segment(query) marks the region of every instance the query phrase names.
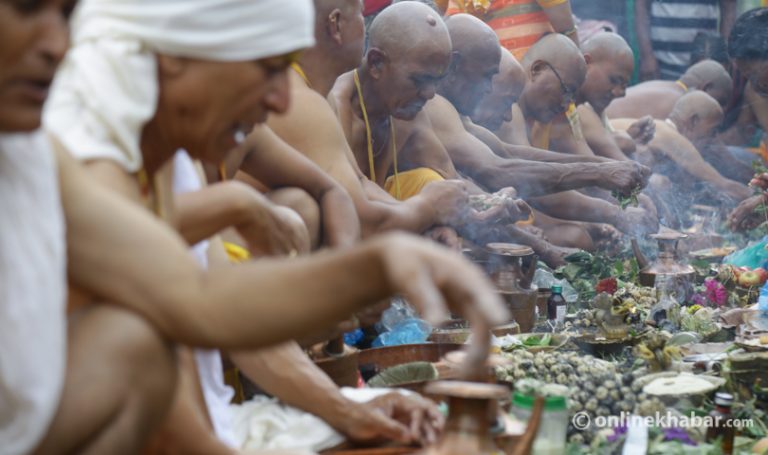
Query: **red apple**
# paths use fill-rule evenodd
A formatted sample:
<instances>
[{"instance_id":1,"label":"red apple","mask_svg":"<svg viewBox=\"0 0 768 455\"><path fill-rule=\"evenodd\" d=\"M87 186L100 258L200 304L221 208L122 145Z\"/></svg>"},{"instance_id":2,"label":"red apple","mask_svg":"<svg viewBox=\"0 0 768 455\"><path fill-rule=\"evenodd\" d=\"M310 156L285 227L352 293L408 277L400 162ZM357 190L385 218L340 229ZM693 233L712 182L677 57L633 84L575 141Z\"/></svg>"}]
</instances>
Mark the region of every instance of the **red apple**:
<instances>
[{"instance_id":1,"label":"red apple","mask_svg":"<svg viewBox=\"0 0 768 455\"><path fill-rule=\"evenodd\" d=\"M754 270L760 277L761 281L761 283L765 283L768 279L768 270L767 270L763 268L758 268Z\"/></svg>"},{"instance_id":2,"label":"red apple","mask_svg":"<svg viewBox=\"0 0 768 455\"><path fill-rule=\"evenodd\" d=\"M754 271L749 271L741 273L738 279L738 284L743 287L752 287L757 286L761 284L761 278L760 274Z\"/></svg>"}]
</instances>

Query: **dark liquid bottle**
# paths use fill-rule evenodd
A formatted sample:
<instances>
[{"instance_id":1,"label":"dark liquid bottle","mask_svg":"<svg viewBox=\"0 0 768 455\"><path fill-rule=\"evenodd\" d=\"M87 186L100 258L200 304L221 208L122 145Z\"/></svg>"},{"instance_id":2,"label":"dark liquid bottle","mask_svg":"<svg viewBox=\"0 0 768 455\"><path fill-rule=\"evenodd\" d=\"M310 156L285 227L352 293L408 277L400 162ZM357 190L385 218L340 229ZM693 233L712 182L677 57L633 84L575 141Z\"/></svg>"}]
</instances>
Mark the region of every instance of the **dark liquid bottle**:
<instances>
[{"instance_id":1,"label":"dark liquid bottle","mask_svg":"<svg viewBox=\"0 0 768 455\"><path fill-rule=\"evenodd\" d=\"M710 420L710 425L707 429L706 438L706 442L713 442L719 438L721 441L721 449L723 454L730 455L733 453L733 448L735 433L733 425L733 416L731 412L731 408L734 399L732 394L725 393L717 393L715 397L715 409L709 414Z\"/></svg>"},{"instance_id":2,"label":"dark liquid bottle","mask_svg":"<svg viewBox=\"0 0 768 455\"><path fill-rule=\"evenodd\" d=\"M564 324L566 311L566 302L562 295L562 286L558 285L553 285L551 289L552 293L547 302L547 307L548 319L553 326L561 326Z\"/></svg>"}]
</instances>

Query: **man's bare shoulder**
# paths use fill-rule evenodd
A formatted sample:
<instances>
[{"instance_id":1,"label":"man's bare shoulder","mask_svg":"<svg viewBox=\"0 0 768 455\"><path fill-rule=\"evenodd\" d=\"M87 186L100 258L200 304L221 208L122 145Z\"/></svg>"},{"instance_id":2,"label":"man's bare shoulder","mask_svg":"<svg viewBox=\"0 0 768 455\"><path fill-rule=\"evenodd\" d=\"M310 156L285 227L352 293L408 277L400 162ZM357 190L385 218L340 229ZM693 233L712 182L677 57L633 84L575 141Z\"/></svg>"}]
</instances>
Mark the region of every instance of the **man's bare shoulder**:
<instances>
[{"instance_id":1,"label":"man's bare shoulder","mask_svg":"<svg viewBox=\"0 0 768 455\"><path fill-rule=\"evenodd\" d=\"M338 112L341 107L346 103L348 106L353 84L353 73L350 71L339 76L336 80L328 95L328 100L335 112Z\"/></svg>"},{"instance_id":2,"label":"man's bare shoulder","mask_svg":"<svg viewBox=\"0 0 768 455\"><path fill-rule=\"evenodd\" d=\"M325 98L319 93L307 86L301 79L296 80L292 80L291 99L291 104L288 110L284 114L278 115L270 115L267 123L273 130L278 129L283 130L301 128L303 131L307 126L311 127L322 124L327 125L327 122L339 123L329 99Z\"/></svg>"},{"instance_id":3,"label":"man's bare shoulder","mask_svg":"<svg viewBox=\"0 0 768 455\"><path fill-rule=\"evenodd\" d=\"M433 127L440 130L452 130L455 128L463 128L463 123L460 115L450 101L439 95L437 95L425 105L423 112L425 112Z\"/></svg>"},{"instance_id":4,"label":"man's bare shoulder","mask_svg":"<svg viewBox=\"0 0 768 455\"><path fill-rule=\"evenodd\" d=\"M676 86L675 82L663 80L653 80L640 83L627 89L627 95L638 95L664 93L674 89Z\"/></svg>"},{"instance_id":5,"label":"man's bare shoulder","mask_svg":"<svg viewBox=\"0 0 768 455\"><path fill-rule=\"evenodd\" d=\"M591 105L585 103L578 106L577 111L581 125L585 134L602 130L604 130L603 122Z\"/></svg>"}]
</instances>

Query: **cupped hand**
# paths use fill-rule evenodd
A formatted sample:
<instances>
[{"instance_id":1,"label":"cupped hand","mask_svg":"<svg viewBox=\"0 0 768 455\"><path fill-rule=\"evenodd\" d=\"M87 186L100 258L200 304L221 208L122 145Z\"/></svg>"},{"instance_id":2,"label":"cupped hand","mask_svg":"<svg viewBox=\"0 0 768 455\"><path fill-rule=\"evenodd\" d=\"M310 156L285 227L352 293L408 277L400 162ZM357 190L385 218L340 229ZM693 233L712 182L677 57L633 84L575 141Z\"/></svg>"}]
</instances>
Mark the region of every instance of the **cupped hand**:
<instances>
[{"instance_id":1,"label":"cupped hand","mask_svg":"<svg viewBox=\"0 0 768 455\"><path fill-rule=\"evenodd\" d=\"M442 430L444 423L444 419L435 404L431 401L415 394L407 396L397 392L392 392L378 397L366 403L353 405L342 426L341 431L350 439L359 443L378 443L388 441L392 441L404 444L413 444L428 445L434 443Z\"/></svg>"},{"instance_id":2,"label":"cupped hand","mask_svg":"<svg viewBox=\"0 0 768 455\"><path fill-rule=\"evenodd\" d=\"M451 225L457 223L464 215L468 207L468 195L466 184L459 180L432 181L422 189L421 194L432 202L431 207L436 211L436 224L444 224Z\"/></svg>"},{"instance_id":3,"label":"cupped hand","mask_svg":"<svg viewBox=\"0 0 768 455\"><path fill-rule=\"evenodd\" d=\"M731 230L736 231L743 231L752 229L764 222L768 220L768 215L757 210L765 201L765 197L761 194L753 196L742 201L728 216L728 225Z\"/></svg>"},{"instance_id":4,"label":"cupped hand","mask_svg":"<svg viewBox=\"0 0 768 455\"><path fill-rule=\"evenodd\" d=\"M646 145L655 137L656 127L655 121L652 117L647 115L636 121L627 129L627 132L634 141L641 145Z\"/></svg>"}]
</instances>

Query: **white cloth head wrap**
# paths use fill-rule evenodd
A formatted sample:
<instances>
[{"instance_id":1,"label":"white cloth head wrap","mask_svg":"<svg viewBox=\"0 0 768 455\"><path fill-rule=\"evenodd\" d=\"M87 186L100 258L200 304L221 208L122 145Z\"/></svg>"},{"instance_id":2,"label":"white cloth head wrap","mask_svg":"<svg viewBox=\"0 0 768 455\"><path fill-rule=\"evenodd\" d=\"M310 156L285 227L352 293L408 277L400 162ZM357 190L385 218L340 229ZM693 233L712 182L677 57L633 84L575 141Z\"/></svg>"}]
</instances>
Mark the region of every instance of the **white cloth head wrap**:
<instances>
[{"instance_id":1,"label":"white cloth head wrap","mask_svg":"<svg viewBox=\"0 0 768 455\"><path fill-rule=\"evenodd\" d=\"M143 128L155 113L159 94L156 54L216 61L248 61L277 56L314 45L314 8L311 0L83 0L72 21L72 46L60 68L44 113L44 126L71 153L82 160L105 158L114 160L129 172L137 172L142 166L140 139Z\"/></svg>"}]
</instances>

